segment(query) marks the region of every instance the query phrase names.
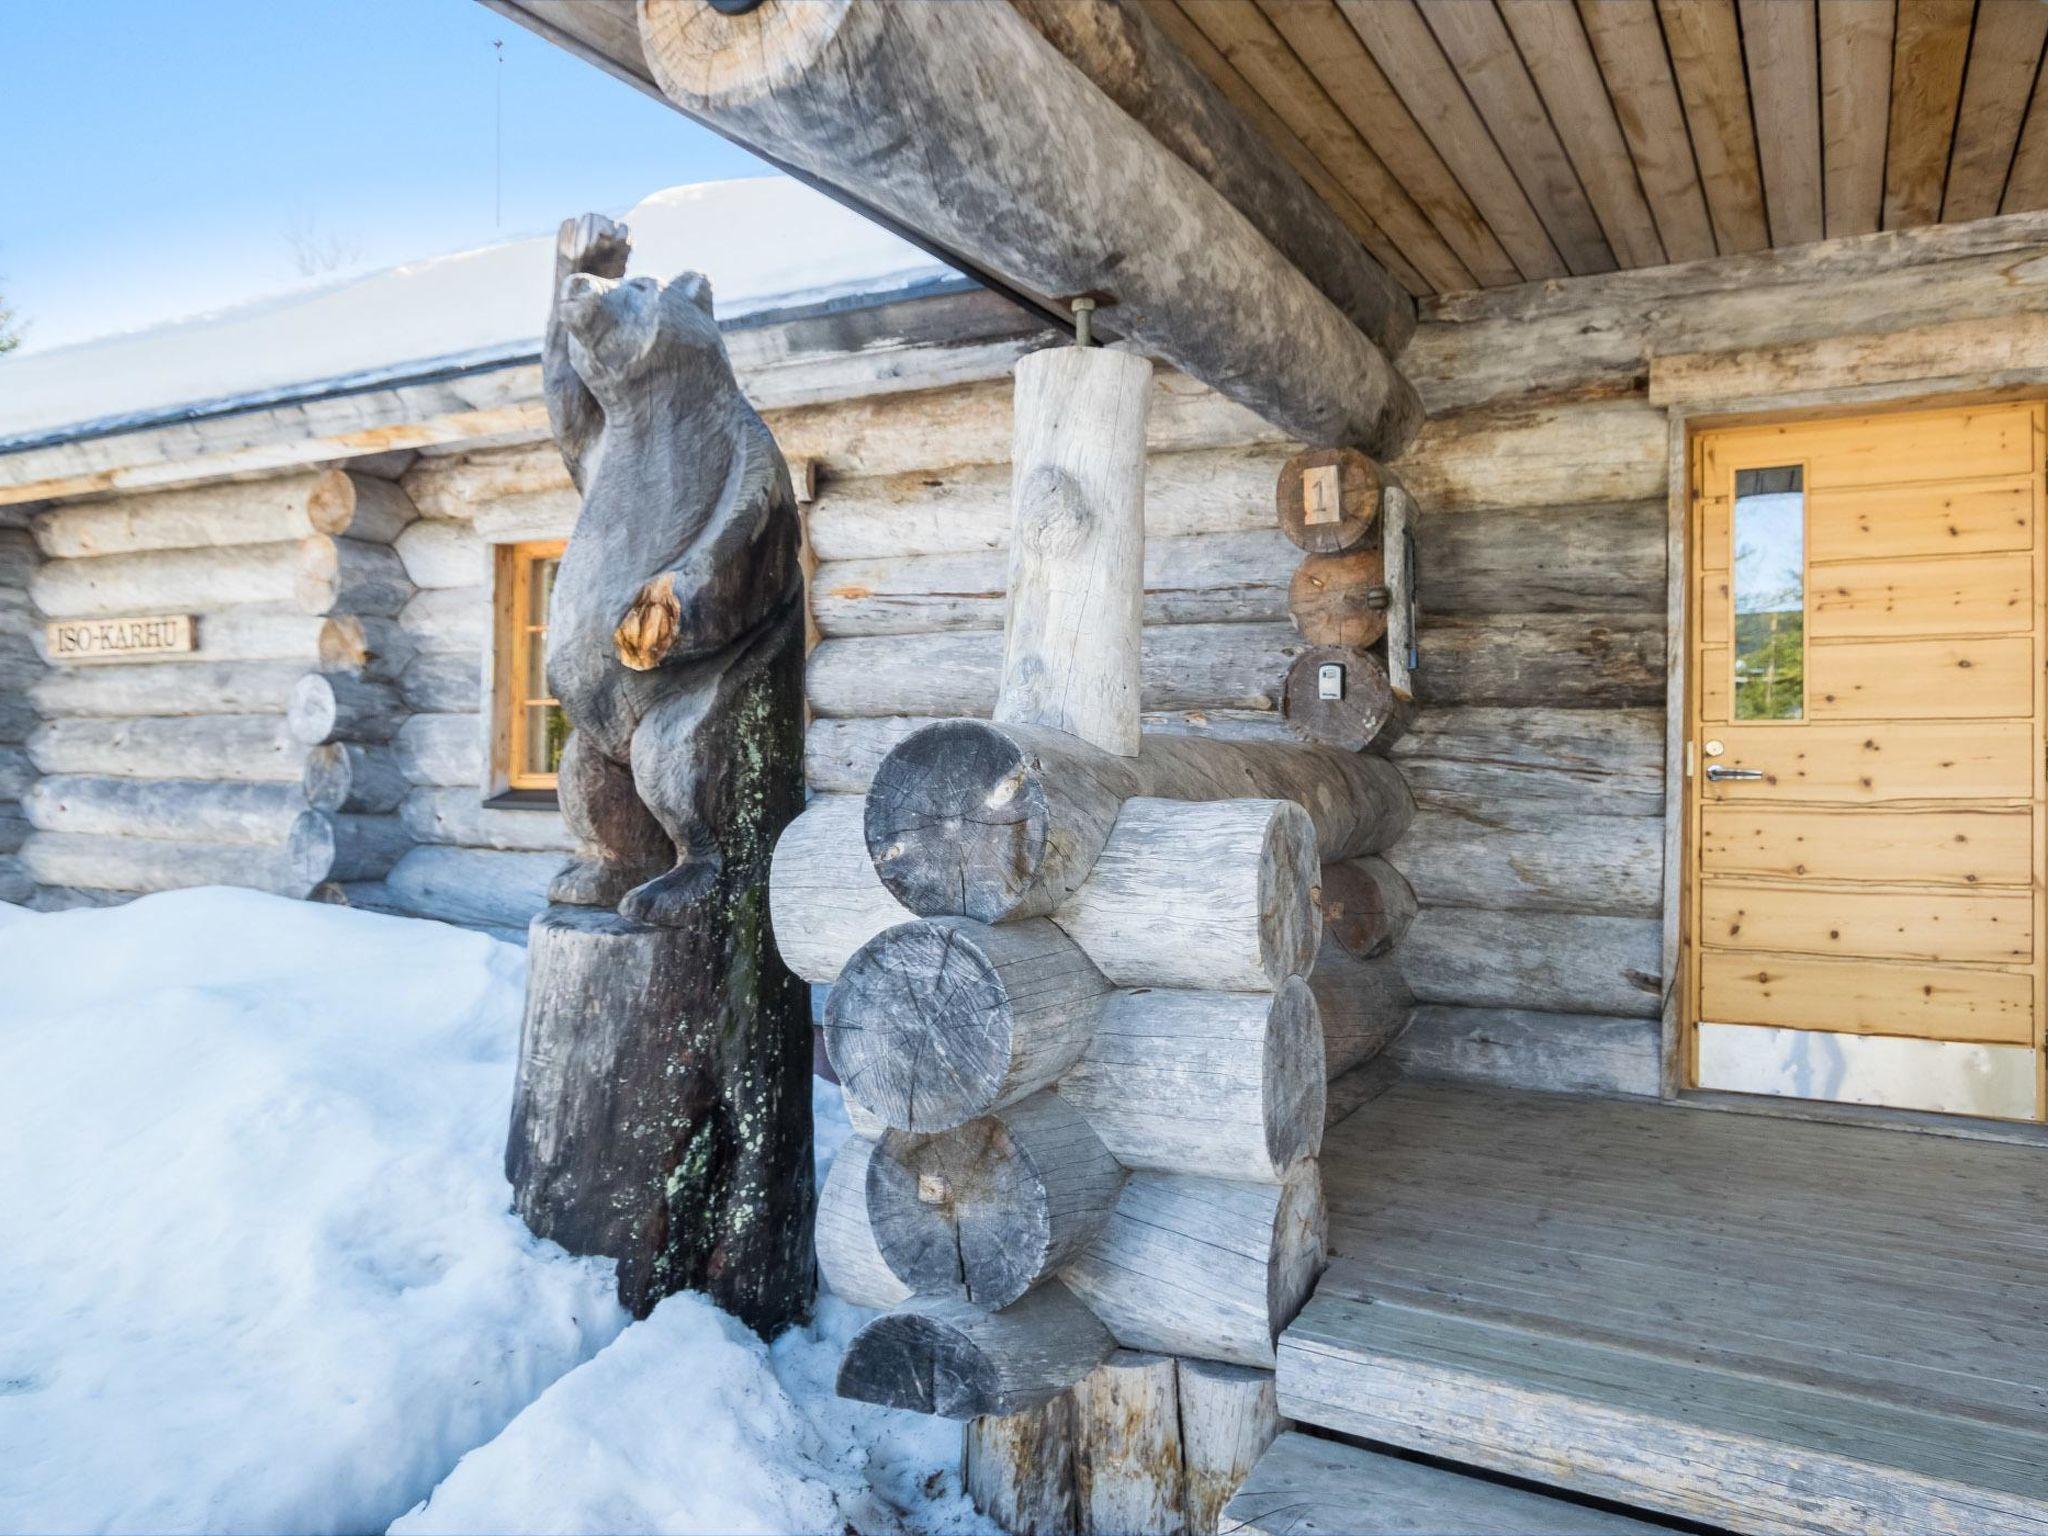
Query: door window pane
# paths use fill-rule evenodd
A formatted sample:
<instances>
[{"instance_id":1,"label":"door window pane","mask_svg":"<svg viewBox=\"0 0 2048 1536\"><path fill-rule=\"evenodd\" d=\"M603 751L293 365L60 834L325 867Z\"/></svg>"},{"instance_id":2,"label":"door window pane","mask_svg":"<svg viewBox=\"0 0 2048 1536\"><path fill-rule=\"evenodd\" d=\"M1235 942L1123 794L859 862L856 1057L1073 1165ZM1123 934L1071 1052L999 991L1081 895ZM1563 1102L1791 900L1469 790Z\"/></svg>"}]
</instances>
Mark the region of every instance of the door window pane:
<instances>
[{"instance_id":1,"label":"door window pane","mask_svg":"<svg viewBox=\"0 0 2048 1536\"><path fill-rule=\"evenodd\" d=\"M1804 498L1801 466L1736 471L1731 571L1734 618L1734 718L1738 720L1797 720L1804 717Z\"/></svg>"}]
</instances>

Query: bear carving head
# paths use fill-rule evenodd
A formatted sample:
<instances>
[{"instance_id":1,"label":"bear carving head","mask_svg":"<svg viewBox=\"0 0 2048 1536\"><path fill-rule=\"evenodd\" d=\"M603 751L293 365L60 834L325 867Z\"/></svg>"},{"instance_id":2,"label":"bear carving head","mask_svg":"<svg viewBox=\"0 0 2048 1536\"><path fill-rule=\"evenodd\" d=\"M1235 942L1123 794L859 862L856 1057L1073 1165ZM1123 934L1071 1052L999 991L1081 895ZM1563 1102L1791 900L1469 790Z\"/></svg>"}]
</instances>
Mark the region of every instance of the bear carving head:
<instances>
[{"instance_id":1,"label":"bear carving head","mask_svg":"<svg viewBox=\"0 0 2048 1536\"><path fill-rule=\"evenodd\" d=\"M601 401L620 393L658 369L686 388L730 379L730 368L713 314L711 285L700 273L687 272L664 284L647 275L618 280L574 272L562 281L560 312L575 370Z\"/></svg>"}]
</instances>

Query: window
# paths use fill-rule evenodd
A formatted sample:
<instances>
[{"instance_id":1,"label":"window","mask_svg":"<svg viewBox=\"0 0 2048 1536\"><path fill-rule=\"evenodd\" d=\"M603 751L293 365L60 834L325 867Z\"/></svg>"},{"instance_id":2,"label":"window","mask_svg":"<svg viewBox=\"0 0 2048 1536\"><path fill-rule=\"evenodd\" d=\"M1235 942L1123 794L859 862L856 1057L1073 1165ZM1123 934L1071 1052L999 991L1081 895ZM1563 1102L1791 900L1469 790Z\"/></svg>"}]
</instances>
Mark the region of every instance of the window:
<instances>
[{"instance_id":1,"label":"window","mask_svg":"<svg viewBox=\"0 0 2048 1536\"><path fill-rule=\"evenodd\" d=\"M556 540L499 546L497 562L494 775L503 787L514 792L555 790L558 766L570 728L564 712L548 692L544 671L549 601L565 542Z\"/></svg>"},{"instance_id":2,"label":"window","mask_svg":"<svg viewBox=\"0 0 2048 1536\"><path fill-rule=\"evenodd\" d=\"M1805 504L1802 466L1737 470L1734 483L1732 577L1734 620L1734 720L1800 720L1804 713Z\"/></svg>"}]
</instances>

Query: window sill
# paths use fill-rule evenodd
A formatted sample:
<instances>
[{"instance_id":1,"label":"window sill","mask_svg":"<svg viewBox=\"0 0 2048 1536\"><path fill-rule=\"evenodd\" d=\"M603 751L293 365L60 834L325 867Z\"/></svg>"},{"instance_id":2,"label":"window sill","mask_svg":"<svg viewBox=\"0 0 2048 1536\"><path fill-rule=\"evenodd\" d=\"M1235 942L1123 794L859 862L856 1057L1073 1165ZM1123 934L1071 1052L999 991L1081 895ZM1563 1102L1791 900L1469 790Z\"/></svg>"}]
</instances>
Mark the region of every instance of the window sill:
<instances>
[{"instance_id":1,"label":"window sill","mask_svg":"<svg viewBox=\"0 0 2048 1536\"><path fill-rule=\"evenodd\" d=\"M558 793L552 789L511 789L485 798L482 803L485 809L504 810L556 811L559 807Z\"/></svg>"}]
</instances>

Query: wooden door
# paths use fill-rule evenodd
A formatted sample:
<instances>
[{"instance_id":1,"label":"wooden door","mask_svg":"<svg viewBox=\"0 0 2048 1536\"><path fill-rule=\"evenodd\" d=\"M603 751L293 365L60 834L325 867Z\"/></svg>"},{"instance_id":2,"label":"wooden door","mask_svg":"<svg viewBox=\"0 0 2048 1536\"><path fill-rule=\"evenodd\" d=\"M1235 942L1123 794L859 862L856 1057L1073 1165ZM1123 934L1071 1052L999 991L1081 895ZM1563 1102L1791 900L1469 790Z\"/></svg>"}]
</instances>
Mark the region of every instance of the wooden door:
<instances>
[{"instance_id":1,"label":"wooden door","mask_svg":"<svg viewBox=\"0 0 2048 1536\"><path fill-rule=\"evenodd\" d=\"M1687 1081L1697 1087L2034 1120L2043 1112L2043 539L2044 406L2021 403L1710 431L1693 441L1693 582L1684 965Z\"/></svg>"}]
</instances>

